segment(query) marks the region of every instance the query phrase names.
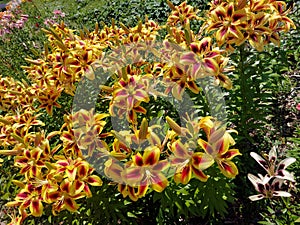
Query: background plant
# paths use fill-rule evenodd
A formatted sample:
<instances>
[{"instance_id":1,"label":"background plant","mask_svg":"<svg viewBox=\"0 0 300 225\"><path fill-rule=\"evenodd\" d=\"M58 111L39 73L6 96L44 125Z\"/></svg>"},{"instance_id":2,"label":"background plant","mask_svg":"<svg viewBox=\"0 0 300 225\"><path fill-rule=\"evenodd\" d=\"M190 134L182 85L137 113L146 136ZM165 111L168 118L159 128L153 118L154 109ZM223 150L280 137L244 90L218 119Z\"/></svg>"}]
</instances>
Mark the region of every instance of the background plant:
<instances>
[{"instance_id":1,"label":"background plant","mask_svg":"<svg viewBox=\"0 0 300 225\"><path fill-rule=\"evenodd\" d=\"M245 118L244 120L248 122L243 125L246 131L244 131L243 136L239 144L245 152L253 151L253 148L260 149L256 151L264 149L268 149L267 147L269 146L271 141L270 139L275 140L275 136L274 139L271 133L270 138L261 143L262 138L265 134L264 129L270 130L269 127L263 129L265 122L260 121L264 119L265 111L268 107L272 111L272 98L272 94L267 94L263 93L268 90L277 92L277 89L279 85L275 86L273 80L270 80L270 76L266 75L270 70L273 78L273 75L276 82L282 83L281 76L282 72L290 70L287 66L283 71L281 65L287 65L282 63L278 66L277 62L272 61L270 66L270 61L268 57L274 57L278 55L276 52L278 50L282 54L283 52L278 48L271 48L267 50L269 54L268 54L264 53L260 54L250 49L247 49L252 53L246 56L248 58L249 56L249 62L247 66L252 66L247 73L250 78L247 78L247 84L250 84L250 80L256 84L254 85L247 85L254 90L252 92L256 96L249 96L247 99L247 103L250 110L248 114L245 112ZM181 204L177 204L174 209L186 216L183 217L176 218L172 216L167 216L169 213L169 209L173 204L173 199L167 197L163 199L164 192L162 195L158 193L159 199L156 204L163 204L167 210L164 212L160 212L160 221L165 221L167 220L171 222L173 220L178 221L180 218L181 222L189 219L191 220L192 215L189 210L193 208L192 205L195 203L190 203L188 208L182 207L183 202L187 202L190 198L189 195L181 201ZM244 103L239 96L241 92L240 87L234 85L235 90L232 91L233 94L228 95L228 101L227 105L229 106L229 111L230 115L233 115L232 123L234 126L238 127L240 118L236 112ZM239 208L234 204L236 211L237 215L241 209L244 216L249 215L251 218L251 214L246 211L250 212L253 208L258 208L250 205L247 209L247 207ZM247 198L250 188L246 188L246 191L246 192L239 190L238 192L241 197L242 202L246 202L245 198ZM53 119L46 116L47 119L44 121L48 124L52 126L56 123L58 128L62 124L57 124L57 119ZM247 171L252 170L253 166L249 168L246 158L243 167L245 169L244 173L247 173ZM79 4L80 8L79 10L83 10L88 7L93 5L91 4L87 4L83 2L83 4ZM125 17L123 23L130 26L130 21L133 20L133 26L135 21L134 17L126 20ZM241 177L236 180L236 183L241 187L245 187L240 185L246 181ZM134 13L140 8L138 4L132 4ZM190 189L190 192L193 192L194 188L199 184L193 184ZM140 210L137 206L136 214L135 214L138 218L140 214ZM297 51L290 51L289 56L293 55L297 55ZM253 110L255 108L255 117L256 118L252 119L248 116L252 116ZM61 110L54 108L54 114L57 115ZM66 101L63 98L60 99L63 100L58 102L67 105ZM290 61L283 57L281 61L289 63ZM119 7L115 7L116 11L118 9L120 13L124 7L117 8ZM78 217L78 221L87 220L83 217ZM256 131L258 126L254 124L260 124L260 131ZM200 108L201 110L208 111L208 110L204 104L204 109ZM287 85L287 95L291 87ZM82 20L87 22L89 17L87 17ZM198 99L198 102L205 102L205 100ZM251 146L248 141L245 141L245 138L252 142ZM145 4L141 4L140 6L143 10ZM289 78L287 78L285 85L289 83ZM279 118L277 113L275 111L275 118ZM204 215L198 211L196 214L205 216ZM215 216L220 220L223 220L217 215ZM260 68L259 72L257 72L257 66ZM110 24L110 19L105 23ZM92 28L95 23L90 23ZM232 96L237 96L235 101ZM166 6L166 3L164 3L160 5ZM235 81L232 82L235 83L239 82L239 80ZM152 16L159 15L159 14L156 13ZM149 201L151 201L151 196L149 196ZM39 9L44 7L37 6ZM255 62L259 62L258 63L256 67ZM165 218L164 215L165 215L170 218ZM157 4L155 8L159 8ZM237 54L237 62L239 56ZM114 12L113 14L120 15ZM42 25L43 20L40 20ZM252 57L252 54L257 55ZM254 214L257 211L253 210ZM296 37L293 41L298 39ZM57 116L57 118L61 118L60 116ZM84 15L83 13L78 15ZM84 26L87 26L86 22ZM291 46L297 46L296 44ZM266 54L266 57L262 57ZM262 76L259 76L260 72ZM50 127L49 130L53 130ZM249 186L246 183L245 186ZM245 196L243 200L242 196ZM134 206L134 203L130 204ZM253 86L257 87L254 89ZM52 128L56 131L57 129ZM75 24L80 24L80 22ZM291 43L290 41L286 43ZM261 62L263 64L260 66ZM264 68L269 68L268 70ZM240 188L244 190L245 188ZM145 200L145 205L147 204ZM240 205L245 205L244 203ZM52 11L49 14L51 15ZM274 49L277 49L275 52ZM237 115L236 118L234 115ZM248 164L251 166L251 163ZM172 196L175 198L175 195ZM135 219L130 220L134 221ZM148 3L151 5L152 3ZM153 3L154 5L157 3ZM93 12L89 14L93 14ZM78 17L80 20L80 16ZM290 86L294 86L293 84ZM281 138L279 135L279 139ZM254 139L254 141L250 139ZM178 207L178 205L182 208ZM183 220L184 217L186 218ZM122 6L122 4L119 5ZM138 219L135 220L138 221ZM254 138L253 136L254 133Z\"/></svg>"}]
</instances>

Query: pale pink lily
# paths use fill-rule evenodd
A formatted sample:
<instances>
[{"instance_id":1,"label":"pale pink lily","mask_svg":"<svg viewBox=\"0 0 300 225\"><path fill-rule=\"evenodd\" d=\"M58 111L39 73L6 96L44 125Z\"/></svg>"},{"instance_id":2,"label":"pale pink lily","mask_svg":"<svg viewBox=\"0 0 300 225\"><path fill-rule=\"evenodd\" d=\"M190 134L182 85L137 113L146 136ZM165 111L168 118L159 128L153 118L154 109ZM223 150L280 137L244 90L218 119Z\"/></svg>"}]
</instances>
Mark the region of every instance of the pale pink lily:
<instances>
[{"instance_id":1,"label":"pale pink lily","mask_svg":"<svg viewBox=\"0 0 300 225\"><path fill-rule=\"evenodd\" d=\"M260 194L256 195L249 196L250 201L255 201L260 200L264 198L271 198L280 196L285 197L291 197L291 194L285 191L280 191L283 180L281 179L270 177L269 175L265 175L264 177L260 174L258 174L259 178L251 174L248 174L248 178L254 186L255 188ZM273 179L272 183L270 185L270 181Z\"/></svg>"},{"instance_id":2,"label":"pale pink lily","mask_svg":"<svg viewBox=\"0 0 300 225\"><path fill-rule=\"evenodd\" d=\"M276 167L277 154L276 149L274 146L270 151L267 157L263 158L255 152L251 152L250 154L258 163L260 165L265 169L270 177L275 177L281 179L289 180L290 181L295 182L294 177L291 173L286 170L287 167L296 161L296 159L292 157L289 157L279 162L277 166Z\"/></svg>"}]
</instances>

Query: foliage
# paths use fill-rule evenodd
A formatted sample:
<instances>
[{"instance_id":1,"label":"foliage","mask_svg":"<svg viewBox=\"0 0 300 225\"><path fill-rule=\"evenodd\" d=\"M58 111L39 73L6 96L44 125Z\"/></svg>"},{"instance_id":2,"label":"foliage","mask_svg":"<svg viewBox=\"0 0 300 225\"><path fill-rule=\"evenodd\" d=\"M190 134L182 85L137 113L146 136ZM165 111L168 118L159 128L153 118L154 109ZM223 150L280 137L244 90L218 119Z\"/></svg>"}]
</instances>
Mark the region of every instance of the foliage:
<instances>
[{"instance_id":1,"label":"foliage","mask_svg":"<svg viewBox=\"0 0 300 225\"><path fill-rule=\"evenodd\" d=\"M1 77L1 125L2 155L15 155L13 163L10 156L4 158L3 167L5 172L9 165L20 168L18 177L4 178L3 192L8 192L12 183L20 187L2 200L10 200L7 206L19 206L20 217L12 218L12 224L19 223L31 214L36 219L25 219L26 223L58 224L63 221L68 224L97 224L108 223L144 224L148 220L153 224L192 224L200 218L214 224L226 221L228 202L234 206L234 191L245 206L240 209L246 218L251 206L247 206L245 197L250 194L249 185L244 178L247 173L255 167L247 155L253 148L267 149L277 137L272 137L273 127L265 137L268 123L276 123L278 114L274 109L275 97L284 91L277 87L282 82L288 94L291 86L288 78L283 80L281 74L295 68L291 61L296 61L299 54L288 35L284 36L283 45L292 47L294 51L285 51L278 47L266 45L270 41L279 46L279 30L288 31L294 24L286 15L285 4L277 1L258 7L242 1L235 3L215 1L208 6L202 1L191 2L200 12L185 3L158 1L133 1L130 5L125 1L112 2L84 1L74 2L67 1L57 6L55 1L47 1L48 12L44 1L23 2L22 10L33 12L23 28L3 39L3 61L7 59L18 51L21 57L15 57L11 67L2 67L5 77ZM216 120L205 116L212 114L224 122L224 95L231 126L239 131L238 145L244 155L235 164L231 161L233 157L240 154L238 150L228 148L235 143L228 130ZM151 47L152 52L144 63L132 63L131 59L140 56L144 57L145 46L134 45L134 52L128 45L146 42L163 41L164 46ZM298 208L296 200L291 199L296 207L287 207L282 218L283 224L294 220ZM184 92L195 102L195 115L185 115L182 100L189 108ZM269 213L261 214L271 221L277 211L271 201ZM165 51L163 55L173 59L172 63L155 61L162 55L161 49ZM216 84L229 89L223 94L216 88ZM11 47L9 40L16 40L19 45ZM237 165L240 173L235 182L237 186L230 180L238 174ZM95 22L108 24L94 27ZM54 215L60 211L58 218L51 216L51 210ZM13 65L15 79L11 79ZM186 51L178 52L178 46ZM117 48L120 44L124 45L123 49ZM102 186L100 189L89 185ZM58 20L65 20L57 25ZM228 65L235 65L235 70ZM42 33L46 33L48 41ZM67 213L64 209L75 213ZM237 14L240 18L235 20Z\"/></svg>"}]
</instances>

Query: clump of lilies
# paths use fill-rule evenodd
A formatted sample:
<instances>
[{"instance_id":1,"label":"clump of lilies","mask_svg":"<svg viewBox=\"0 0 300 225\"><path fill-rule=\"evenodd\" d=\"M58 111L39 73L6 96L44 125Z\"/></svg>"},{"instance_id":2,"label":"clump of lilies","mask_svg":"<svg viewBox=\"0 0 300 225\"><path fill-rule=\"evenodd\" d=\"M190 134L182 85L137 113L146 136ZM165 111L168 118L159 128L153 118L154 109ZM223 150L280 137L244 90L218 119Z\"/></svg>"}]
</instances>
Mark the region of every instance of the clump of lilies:
<instances>
[{"instance_id":1,"label":"clump of lilies","mask_svg":"<svg viewBox=\"0 0 300 225\"><path fill-rule=\"evenodd\" d=\"M18 81L8 77L0 77L0 108L1 112L0 119L0 154L14 156L14 164L23 178L12 182L20 188L17 197L6 205L19 208L19 215L9 224L20 224L30 215L37 217L43 215L44 204L50 204L54 215L63 210L74 212L79 209L78 199L92 196L90 186L102 186L102 181L90 159L99 159L103 165L101 171L102 175L116 183L123 196L135 201L146 195L150 189L161 193L167 186L171 178L177 183L188 184L193 177L205 183L209 178L209 167L216 166L228 179L238 176L238 166L232 161L235 156L241 155L238 149L231 148L235 143L231 134L236 132L212 117L185 116L186 124L179 124L176 118L166 117L165 122L170 129L163 133L162 124L150 124L151 118L147 118L147 110L144 106L151 103L152 98L171 96L178 101L183 101L184 91L189 90L198 95L201 90L197 82L206 77L212 77L214 83L230 90L232 83L226 72L235 69L229 65L228 49L232 49L233 44L239 45L248 40L250 44L260 51L268 41L279 44L279 31L287 31L295 25L286 15L285 4L280 1L228 1L214 0L201 30L210 36L202 37L202 33L191 31L190 20L204 20L197 15L198 11L185 2L176 7L168 1L172 11L165 25L159 25L154 21L146 19L144 23L140 22L134 27L118 26L113 22L111 26L106 25L100 29L97 23L93 32L82 31L78 34L63 24L55 24L45 31L48 38L42 58L36 59L26 59L29 65L23 67L29 81ZM66 113L63 119L64 123L60 130L48 132L40 118L43 112L53 116L54 108L62 107L59 101L62 94L74 96L78 82L96 81L108 73L112 73L110 85L100 85L100 95L108 101L108 112L99 112L93 107ZM108 119L117 117L123 119L130 125L128 129L114 130L108 128ZM285 170L286 164L279 166L277 171L267 168L276 178L291 177ZM161 29L168 31L159 49L154 47ZM147 50L155 57L154 61L142 59ZM96 73L97 69L101 69L102 73ZM250 175L249 179L253 180L254 176Z\"/></svg>"},{"instance_id":2,"label":"clump of lilies","mask_svg":"<svg viewBox=\"0 0 300 225\"><path fill-rule=\"evenodd\" d=\"M287 167L296 161L296 159L292 157L288 157L277 163L277 153L275 145L270 151L269 154L265 154L263 157L254 152L249 153L257 162L267 173L265 176L258 174L258 177L252 174L248 174L248 178L254 186L259 193L258 195L255 195L248 197L253 201L259 200L265 198L272 198L280 196L285 197L291 197L289 190L294 186L295 182L294 176L286 170Z\"/></svg>"},{"instance_id":3,"label":"clump of lilies","mask_svg":"<svg viewBox=\"0 0 300 225\"><path fill-rule=\"evenodd\" d=\"M210 3L209 13L205 23L205 31L213 36L216 40L218 46L226 45L226 49L233 51L235 46L239 46L248 41L250 45L259 51L263 51L264 47L271 42L276 45L280 46L280 32L282 31L286 32L295 27L293 21L286 16L292 8L287 8L285 1L268 0L264 1L256 0L249 0L251 1L243 0L234 1L226 0L215 0Z\"/></svg>"}]
</instances>

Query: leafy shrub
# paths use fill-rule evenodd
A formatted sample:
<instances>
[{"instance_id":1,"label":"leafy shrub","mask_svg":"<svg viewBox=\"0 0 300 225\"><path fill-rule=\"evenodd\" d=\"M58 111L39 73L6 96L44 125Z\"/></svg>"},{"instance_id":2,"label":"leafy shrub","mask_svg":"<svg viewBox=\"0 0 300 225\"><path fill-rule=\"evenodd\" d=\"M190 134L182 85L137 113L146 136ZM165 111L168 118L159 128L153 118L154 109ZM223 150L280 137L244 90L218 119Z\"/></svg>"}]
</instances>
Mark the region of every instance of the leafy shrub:
<instances>
[{"instance_id":1,"label":"leafy shrub","mask_svg":"<svg viewBox=\"0 0 300 225\"><path fill-rule=\"evenodd\" d=\"M265 113L271 113L273 81L281 80L278 74L289 69L287 64L276 66L275 62L269 64L268 59L273 53L265 46L270 40L278 45L279 37L269 28L288 31L293 24L281 11L286 6L281 2L275 2L259 10L240 2L236 4L215 2L211 4L206 19L202 20L203 12L196 13L193 8L183 3L176 7L169 2L172 13L168 18L160 12L168 11L166 2L131 2L129 16L123 10L126 2L115 3L113 8L102 3L104 14L91 10L82 18L81 8L87 10L92 4L80 0L77 5L78 14L73 19L63 18L72 29L82 23L87 26L79 32L74 32L63 23L44 28L48 40L43 53L33 52L34 56L26 58L27 66L22 66L27 74L25 78L21 71L17 77L22 82L1 78L3 92L1 117L3 146L2 155L16 155L14 165L20 168L21 178L13 181L21 190L10 206L19 206L21 216L12 219L19 222L32 214L38 223L57 223L62 220L71 224L93 223L126 223L139 224L150 218L152 223L192 223L193 218L200 217L220 224L227 212L227 202L233 202L235 184L217 173L219 169L228 178L234 178L238 173L237 166L230 160L240 152L229 148L234 142L230 134L216 120L206 117L213 107L213 114L222 119L223 95L216 91L211 81L228 89L234 87L227 99L232 118L231 122L240 132L240 144L247 145L246 139L255 144L261 136L253 133L264 131L256 127L265 125L269 121L264 118ZM148 61L139 63L118 60L137 56L135 51L125 48L136 42L162 40L166 56L175 58L175 65L154 64L159 52L153 48ZM182 113L173 112L184 105L177 103L183 100L185 90L197 104L196 108L203 118L192 115L182 117ZM272 20L262 19L264 32L251 33L251 22L263 14L267 19L272 13L276 14ZM94 22L104 20L108 14L124 23L98 27L89 32ZM241 18L227 30L228 23L221 21L231 19L230 8L243 11ZM139 22L138 11L159 22L167 21L167 26L161 26L154 21L142 18L145 23ZM249 170L247 156L237 163L241 168L241 176ZM196 75L213 78L201 81L201 88L195 83L196 79L190 75L191 67ZM51 203L53 215L65 209L79 212L73 215L63 212L57 218L49 216ZM114 194L117 187L107 180L100 181L99 176L105 176L118 182L119 194ZM218 110L206 100L207 96L217 99ZM33 18L40 27L45 18L39 18L43 13ZM228 55L232 59L231 63L236 66L236 70L228 66ZM247 15L243 7L253 10L253 14ZM110 59L108 64L101 58L108 55ZM107 119L108 115L115 118L115 124ZM189 52L178 52L177 45ZM39 8L38 2L26 6ZM172 166L166 167L170 172L161 172L170 162ZM153 203L161 208L149 210ZM69 114L74 93L73 112ZM101 191L88 185L102 186ZM147 142L149 146L142 154L140 148L144 149ZM242 150L245 156L249 151L249 147ZM135 46L138 53L145 48ZM156 117L156 124L147 123ZM121 44L127 46L122 49L115 48ZM175 175L171 181L167 179L170 174ZM111 68L118 71L110 76ZM214 13L220 13L224 16L214 17ZM258 54L251 46L260 51L267 50ZM220 30L226 28L226 37ZM154 91L152 85L162 88ZM174 106L173 110L168 106L171 101ZM165 161L171 153L171 162ZM149 106L148 102L155 102L155 106ZM203 170L212 176L208 179ZM40 217L44 210L47 217ZM201 181L190 180L193 176ZM106 25L111 21L108 15ZM119 121L115 116L125 118ZM104 210L98 214L98 207ZM230 77L235 77L233 85ZM99 84L101 92L98 100ZM89 217L97 212L95 218ZM59 8L63 12L66 6ZM195 152L189 151L194 146ZM238 111L242 116L236 117ZM286 55L279 60L285 60ZM92 174L96 170L99 174Z\"/></svg>"}]
</instances>

